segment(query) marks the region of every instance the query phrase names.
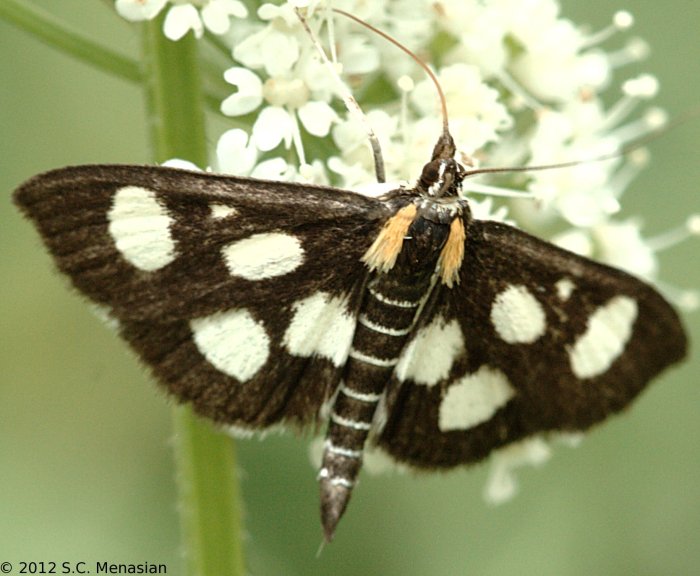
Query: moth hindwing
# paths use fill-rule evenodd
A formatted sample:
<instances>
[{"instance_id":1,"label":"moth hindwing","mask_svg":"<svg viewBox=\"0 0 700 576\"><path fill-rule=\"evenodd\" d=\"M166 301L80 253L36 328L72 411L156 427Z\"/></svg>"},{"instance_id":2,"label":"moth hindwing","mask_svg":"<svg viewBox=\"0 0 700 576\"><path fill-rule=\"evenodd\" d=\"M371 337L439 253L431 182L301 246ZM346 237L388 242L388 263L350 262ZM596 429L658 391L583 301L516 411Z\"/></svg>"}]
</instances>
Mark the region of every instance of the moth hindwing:
<instances>
[{"instance_id":1,"label":"moth hindwing","mask_svg":"<svg viewBox=\"0 0 700 576\"><path fill-rule=\"evenodd\" d=\"M332 188L194 173L161 167L87 166L61 169L32 178L15 192L16 203L34 222L58 266L82 292L118 322L120 332L168 392L219 424L255 432L274 425L326 427L320 472L322 519L326 538L330 540L351 496L367 443L378 446L398 461L420 468L447 468L480 460L495 449L546 432L584 430L627 406L654 376L684 356L687 342L677 314L653 288L625 273L569 253L508 226L472 218L467 201L457 195L465 171L452 158L454 146L438 147L416 187L373 198Z\"/></svg>"}]
</instances>

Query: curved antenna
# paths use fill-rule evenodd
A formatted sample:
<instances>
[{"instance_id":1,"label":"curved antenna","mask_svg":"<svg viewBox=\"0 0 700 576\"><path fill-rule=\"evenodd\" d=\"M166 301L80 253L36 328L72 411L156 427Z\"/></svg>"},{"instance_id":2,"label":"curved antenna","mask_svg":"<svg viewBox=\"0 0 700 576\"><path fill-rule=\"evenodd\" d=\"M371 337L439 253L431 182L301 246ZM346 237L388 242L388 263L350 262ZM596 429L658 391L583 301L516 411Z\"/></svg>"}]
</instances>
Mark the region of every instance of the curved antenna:
<instances>
[{"instance_id":1,"label":"curved antenna","mask_svg":"<svg viewBox=\"0 0 700 576\"><path fill-rule=\"evenodd\" d=\"M490 167L467 170L464 175L469 177L481 174L508 173L518 172L541 171L555 169L567 168L585 164L605 161L623 157L664 136L670 131L675 129L684 124L691 119L700 116L700 105L692 108L663 126L657 128L642 136L631 141L616 151L585 159L568 161L560 163L540 165L513 167Z\"/></svg>"},{"instance_id":2,"label":"curved antenna","mask_svg":"<svg viewBox=\"0 0 700 576\"><path fill-rule=\"evenodd\" d=\"M567 168L589 163L600 162L622 157L665 135L668 131L676 128L690 119L700 115L700 106L692 109L663 127L653 130L649 133L627 144L617 151L589 158L552 164L528 166L480 168L465 171L462 176L467 177L483 174L528 172ZM447 105L444 93L435 74L429 66L413 52L388 34L352 14L341 9L331 8L332 11L348 18L380 36L400 49L415 61L426 73L434 84L440 100L443 123L443 132L433 151L433 160L453 157L456 150L454 142L449 132Z\"/></svg>"},{"instance_id":3,"label":"curved antenna","mask_svg":"<svg viewBox=\"0 0 700 576\"><path fill-rule=\"evenodd\" d=\"M403 51L417 63L428 75L435 86L440 99L443 124L443 135L449 135L448 118L446 99L443 91L436 76L429 66L412 51L388 34L357 17L341 9L332 8L333 12L343 15L382 37Z\"/></svg>"}]
</instances>

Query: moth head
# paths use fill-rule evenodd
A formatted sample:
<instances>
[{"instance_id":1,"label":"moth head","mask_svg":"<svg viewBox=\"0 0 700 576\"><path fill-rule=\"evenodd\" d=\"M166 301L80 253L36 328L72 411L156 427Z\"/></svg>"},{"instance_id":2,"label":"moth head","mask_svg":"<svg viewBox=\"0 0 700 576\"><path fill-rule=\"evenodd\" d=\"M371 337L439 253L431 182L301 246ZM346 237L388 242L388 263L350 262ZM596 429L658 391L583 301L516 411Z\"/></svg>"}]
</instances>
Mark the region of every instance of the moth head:
<instances>
[{"instance_id":1,"label":"moth head","mask_svg":"<svg viewBox=\"0 0 700 576\"><path fill-rule=\"evenodd\" d=\"M456 147L450 133L445 129L434 148L431 161L425 165L417 184L417 189L421 195L433 198L450 197L458 196L462 181L465 175L465 170L454 158Z\"/></svg>"},{"instance_id":2,"label":"moth head","mask_svg":"<svg viewBox=\"0 0 700 576\"><path fill-rule=\"evenodd\" d=\"M426 196L431 198L452 197L458 196L459 191L463 177L464 169L455 159L451 158L447 159L433 160L424 166L422 173L417 185L418 190L422 196Z\"/></svg>"}]
</instances>

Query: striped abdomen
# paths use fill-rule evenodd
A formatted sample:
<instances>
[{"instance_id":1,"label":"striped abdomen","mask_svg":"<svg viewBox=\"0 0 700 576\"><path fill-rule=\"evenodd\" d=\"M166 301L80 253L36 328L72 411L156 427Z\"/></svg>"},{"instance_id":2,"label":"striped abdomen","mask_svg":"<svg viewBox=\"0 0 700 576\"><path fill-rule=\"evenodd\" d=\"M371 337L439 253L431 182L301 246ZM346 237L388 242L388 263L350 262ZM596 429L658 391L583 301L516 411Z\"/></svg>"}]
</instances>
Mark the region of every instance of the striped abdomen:
<instances>
[{"instance_id":1,"label":"striped abdomen","mask_svg":"<svg viewBox=\"0 0 700 576\"><path fill-rule=\"evenodd\" d=\"M422 306L430 292L440 251L448 233L448 226L428 222L419 216L411 224L395 264L387 273L375 272L369 281L360 312L352 346L341 383L332 404L319 477L321 496L321 514L326 540L331 541L336 524L345 510L361 467L364 445L372 426L377 406L384 392ZM432 230L425 234L427 228Z\"/></svg>"}]
</instances>

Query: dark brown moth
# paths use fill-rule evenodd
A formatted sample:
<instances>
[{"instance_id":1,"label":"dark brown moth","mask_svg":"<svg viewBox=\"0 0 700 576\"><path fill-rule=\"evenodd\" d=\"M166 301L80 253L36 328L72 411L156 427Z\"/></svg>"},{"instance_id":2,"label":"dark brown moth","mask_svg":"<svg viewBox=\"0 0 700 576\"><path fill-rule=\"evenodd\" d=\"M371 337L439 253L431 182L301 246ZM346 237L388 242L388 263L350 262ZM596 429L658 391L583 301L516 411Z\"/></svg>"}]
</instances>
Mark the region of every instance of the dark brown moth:
<instances>
[{"instance_id":1,"label":"dark brown moth","mask_svg":"<svg viewBox=\"0 0 700 576\"><path fill-rule=\"evenodd\" d=\"M221 426L259 432L273 425L326 430L320 473L322 521L326 540L331 541L360 472L364 447L373 444L400 462L419 469L444 469L480 461L494 450L539 434L582 431L626 407L656 375L685 356L687 341L677 313L653 288L628 274L570 253L504 224L472 219L468 202L458 194L467 171L453 159L455 147L446 130L414 189L398 189L378 198L326 187L224 176L152 166L93 165L64 168L34 177L15 191L16 204L34 222L60 270L70 278L74 286L118 322L119 331L169 393Z\"/></svg>"}]
</instances>

